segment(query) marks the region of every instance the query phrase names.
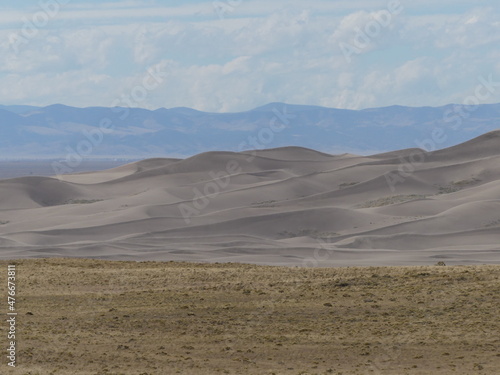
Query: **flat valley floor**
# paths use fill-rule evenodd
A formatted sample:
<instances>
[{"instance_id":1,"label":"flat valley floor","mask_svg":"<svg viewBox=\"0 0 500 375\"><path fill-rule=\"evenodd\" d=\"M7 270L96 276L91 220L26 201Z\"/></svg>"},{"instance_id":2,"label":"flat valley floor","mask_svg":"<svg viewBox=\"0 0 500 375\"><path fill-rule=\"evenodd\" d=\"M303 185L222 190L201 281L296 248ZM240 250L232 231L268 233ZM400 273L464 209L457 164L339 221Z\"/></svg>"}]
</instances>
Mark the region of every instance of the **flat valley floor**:
<instances>
[{"instance_id":1,"label":"flat valley floor","mask_svg":"<svg viewBox=\"0 0 500 375\"><path fill-rule=\"evenodd\" d=\"M315 268L281 267L236 264L204 264L169 262L131 262L55 258L51 259L28 259L0 262L6 281L1 283L0 295L6 300L7 264L17 264L17 368L9 369L3 357L0 373L5 374L128 374L294 374L497 374L500 367L500 265L455 266ZM1 336L6 347L7 327L3 322Z\"/></svg>"}]
</instances>

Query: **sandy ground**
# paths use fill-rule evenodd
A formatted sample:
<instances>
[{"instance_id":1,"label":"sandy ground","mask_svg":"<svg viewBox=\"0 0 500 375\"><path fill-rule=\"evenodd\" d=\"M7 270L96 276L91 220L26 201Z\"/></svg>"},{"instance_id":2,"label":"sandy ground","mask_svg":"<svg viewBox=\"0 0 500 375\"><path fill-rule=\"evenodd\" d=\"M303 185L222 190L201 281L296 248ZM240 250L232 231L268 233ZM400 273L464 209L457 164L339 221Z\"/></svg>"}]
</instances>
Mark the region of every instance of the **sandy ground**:
<instances>
[{"instance_id":1,"label":"sandy ground","mask_svg":"<svg viewBox=\"0 0 500 375\"><path fill-rule=\"evenodd\" d=\"M278 265L334 266L363 265L432 265L439 261L454 264L498 263L500 259L500 131L495 131L458 146L429 153L413 149L363 157L354 155L329 155L302 148L291 147L242 153L209 152L186 159L150 159L104 171L51 177L25 177L0 180L0 257L4 259L42 257L80 257L122 260L166 260L206 262L238 262ZM417 163L401 164L410 159Z\"/></svg>"},{"instance_id":2,"label":"sandy ground","mask_svg":"<svg viewBox=\"0 0 500 375\"><path fill-rule=\"evenodd\" d=\"M149 375L178 374L194 375L215 374L268 374L313 375L344 374L402 375L435 374L497 374L500 367L500 348L498 311L500 307L500 266L464 266L316 268L260 266L240 264L201 264L166 262L124 262L52 258L14 261L17 271L17 367L12 372L3 360L1 374ZM6 283L0 283L0 295L6 295ZM2 324L0 335L6 337L6 325ZM6 269L8 262L1 261L0 268Z\"/></svg>"}]
</instances>

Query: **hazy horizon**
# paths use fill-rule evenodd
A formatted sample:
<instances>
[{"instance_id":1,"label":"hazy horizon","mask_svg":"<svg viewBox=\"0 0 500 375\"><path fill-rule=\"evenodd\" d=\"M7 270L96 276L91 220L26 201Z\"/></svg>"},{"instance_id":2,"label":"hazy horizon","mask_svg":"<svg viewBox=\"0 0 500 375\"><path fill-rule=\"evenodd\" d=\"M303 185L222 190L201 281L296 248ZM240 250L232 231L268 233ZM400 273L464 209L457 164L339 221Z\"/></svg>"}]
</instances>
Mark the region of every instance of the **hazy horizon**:
<instances>
[{"instance_id":1,"label":"hazy horizon","mask_svg":"<svg viewBox=\"0 0 500 375\"><path fill-rule=\"evenodd\" d=\"M200 112L222 114L232 114L246 112L271 105L276 104L290 106L313 107L317 107L350 111L362 111L374 109L379 109L396 107L413 108L441 108L451 106L473 107L475 104L463 104L456 102L452 102L440 105L414 105L390 104L374 107L365 107L352 109L348 108L332 107L319 105L284 102L269 102L264 104L235 111L217 112L205 111L186 106L168 107L158 107L150 108L143 106L131 107L123 106L117 106L117 108L142 109L149 111L155 111L161 109L169 110L186 108ZM41 106L29 104L12 104L0 103L0 109L8 109L8 107L28 107L45 108L53 106L62 106L80 109L97 108L114 108L110 106L100 105L83 106L71 105L57 102ZM498 102L484 103L481 105L495 105L500 104L500 98Z\"/></svg>"}]
</instances>

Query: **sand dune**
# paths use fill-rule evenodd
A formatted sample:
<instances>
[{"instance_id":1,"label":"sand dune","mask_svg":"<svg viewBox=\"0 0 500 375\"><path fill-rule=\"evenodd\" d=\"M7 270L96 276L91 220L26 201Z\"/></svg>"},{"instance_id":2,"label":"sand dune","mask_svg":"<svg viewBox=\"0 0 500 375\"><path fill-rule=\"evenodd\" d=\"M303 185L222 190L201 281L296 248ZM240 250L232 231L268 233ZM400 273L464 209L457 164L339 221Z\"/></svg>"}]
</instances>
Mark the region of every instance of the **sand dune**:
<instances>
[{"instance_id":1,"label":"sand dune","mask_svg":"<svg viewBox=\"0 0 500 375\"><path fill-rule=\"evenodd\" d=\"M460 145L428 153L418 149L410 149L369 156L330 155L298 147L241 152L208 152L185 159L150 159L103 171L51 177L27 177L0 180L0 246L2 258L61 256L141 260L161 260L232 261L264 264L329 266L354 265L432 264L443 258L449 264L470 263L498 263L500 259L500 131L494 131ZM416 163L403 165L401 161L420 154ZM398 180L390 186L388 175Z\"/></svg>"}]
</instances>

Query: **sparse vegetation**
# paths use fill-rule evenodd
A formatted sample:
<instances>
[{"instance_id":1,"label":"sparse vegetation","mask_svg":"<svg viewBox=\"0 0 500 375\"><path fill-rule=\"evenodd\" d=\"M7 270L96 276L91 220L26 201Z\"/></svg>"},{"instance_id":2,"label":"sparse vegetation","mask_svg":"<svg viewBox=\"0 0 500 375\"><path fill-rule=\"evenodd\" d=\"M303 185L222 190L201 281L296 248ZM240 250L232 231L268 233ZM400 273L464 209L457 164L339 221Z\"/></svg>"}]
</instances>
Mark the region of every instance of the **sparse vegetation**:
<instances>
[{"instance_id":1,"label":"sparse vegetation","mask_svg":"<svg viewBox=\"0 0 500 375\"><path fill-rule=\"evenodd\" d=\"M462 190L464 187L476 184L482 180L475 178L469 178L471 179L467 179L458 181L451 181L450 185L446 186L439 186L438 196L440 194L447 194L456 192Z\"/></svg>"},{"instance_id":2,"label":"sparse vegetation","mask_svg":"<svg viewBox=\"0 0 500 375\"><path fill-rule=\"evenodd\" d=\"M491 222L484 226L486 227L486 228L498 226L500 225L500 219L496 220L495 220Z\"/></svg>"},{"instance_id":3,"label":"sparse vegetation","mask_svg":"<svg viewBox=\"0 0 500 375\"><path fill-rule=\"evenodd\" d=\"M443 194L448 194L456 192L462 189L458 187L448 186L442 186L440 187L439 188L438 195Z\"/></svg>"},{"instance_id":4,"label":"sparse vegetation","mask_svg":"<svg viewBox=\"0 0 500 375\"><path fill-rule=\"evenodd\" d=\"M77 259L33 259L16 261L18 273L19 345L19 365L8 374L177 374L195 375L214 374L398 374L496 374L500 365L500 353L498 344L500 297L500 266L302 268L273 267L236 264L197 264L166 262L119 262ZM6 283L2 283L0 294L6 297ZM7 262L1 262L0 267L6 269Z\"/></svg>"},{"instance_id":5,"label":"sparse vegetation","mask_svg":"<svg viewBox=\"0 0 500 375\"><path fill-rule=\"evenodd\" d=\"M338 236L339 234L335 232L323 232L318 230L312 229L299 229L296 231L283 231L279 233L279 235L286 238L290 238L306 236L317 239L326 239L332 237Z\"/></svg>"},{"instance_id":6,"label":"sparse vegetation","mask_svg":"<svg viewBox=\"0 0 500 375\"><path fill-rule=\"evenodd\" d=\"M471 185L475 184L481 181L480 179L474 178L470 178L472 179L468 179L457 181L453 181L452 180L451 185L455 186L459 186L459 187Z\"/></svg>"},{"instance_id":7,"label":"sparse vegetation","mask_svg":"<svg viewBox=\"0 0 500 375\"><path fill-rule=\"evenodd\" d=\"M90 204L98 202L103 201L103 199L71 199L67 201L63 204Z\"/></svg>"},{"instance_id":8,"label":"sparse vegetation","mask_svg":"<svg viewBox=\"0 0 500 375\"><path fill-rule=\"evenodd\" d=\"M358 206L358 208L371 208L384 206L411 201L421 199L427 198L428 197L425 195L410 194L412 195L398 195L380 198L378 199L366 202Z\"/></svg>"},{"instance_id":9,"label":"sparse vegetation","mask_svg":"<svg viewBox=\"0 0 500 375\"><path fill-rule=\"evenodd\" d=\"M266 200L268 201L255 202L251 204L254 207L276 207L275 203L278 202L275 200Z\"/></svg>"},{"instance_id":10,"label":"sparse vegetation","mask_svg":"<svg viewBox=\"0 0 500 375\"><path fill-rule=\"evenodd\" d=\"M359 184L359 182L351 182L347 183L348 182L344 183L343 183L339 185L339 189L341 189L351 186Z\"/></svg>"}]
</instances>

